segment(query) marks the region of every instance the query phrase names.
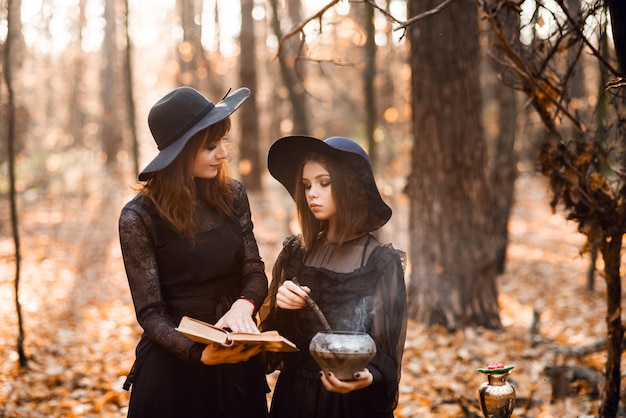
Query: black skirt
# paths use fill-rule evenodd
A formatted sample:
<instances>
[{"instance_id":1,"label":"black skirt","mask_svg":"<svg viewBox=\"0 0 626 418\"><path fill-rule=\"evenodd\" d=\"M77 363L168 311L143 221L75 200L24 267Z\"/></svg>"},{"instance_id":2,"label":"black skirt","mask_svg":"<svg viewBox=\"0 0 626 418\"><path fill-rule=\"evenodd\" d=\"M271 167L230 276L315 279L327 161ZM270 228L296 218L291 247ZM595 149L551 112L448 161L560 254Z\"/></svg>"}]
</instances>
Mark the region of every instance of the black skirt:
<instances>
[{"instance_id":1,"label":"black skirt","mask_svg":"<svg viewBox=\"0 0 626 418\"><path fill-rule=\"evenodd\" d=\"M246 362L208 366L201 364L195 364L179 358L153 342L136 373L132 387L128 415L131 418L263 418L267 417L267 407L266 394L269 390L259 357L255 357Z\"/></svg>"},{"instance_id":2,"label":"black skirt","mask_svg":"<svg viewBox=\"0 0 626 418\"><path fill-rule=\"evenodd\" d=\"M380 394L380 388L372 386L346 394L340 394L327 391L320 382L319 370L307 369L299 369L293 372L282 372L275 388L270 414L270 418L393 418L393 412L384 404L379 404Z\"/></svg>"}]
</instances>

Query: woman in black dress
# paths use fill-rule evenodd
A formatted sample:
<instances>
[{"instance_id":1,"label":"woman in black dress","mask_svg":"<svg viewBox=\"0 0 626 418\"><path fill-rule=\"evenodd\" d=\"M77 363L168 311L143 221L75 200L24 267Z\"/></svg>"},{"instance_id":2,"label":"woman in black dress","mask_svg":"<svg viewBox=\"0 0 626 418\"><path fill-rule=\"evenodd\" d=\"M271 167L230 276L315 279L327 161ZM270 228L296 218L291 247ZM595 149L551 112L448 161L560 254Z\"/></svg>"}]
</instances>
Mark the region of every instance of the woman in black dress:
<instances>
[{"instance_id":1,"label":"woman in black dress","mask_svg":"<svg viewBox=\"0 0 626 418\"><path fill-rule=\"evenodd\" d=\"M312 137L294 136L279 139L270 148L268 162L269 171L289 192L296 203L302 234L287 239L274 267L268 298L262 310L262 329L275 329L295 343L301 351L296 353L276 354L267 357L268 372L280 370L269 414L274 418L313 418L370 417L391 418L397 404L402 355L406 332L406 295L404 277L404 254L388 245L383 245L370 233L386 223L391 218L391 210L383 201L376 187L368 155L358 144L347 138L333 137L323 141ZM376 341L377 353L373 360L350 381L342 381L328 371L321 371L309 353L309 343L316 333L324 330L323 325L312 309L307 308L304 298L307 294L318 304L333 331L366 332Z\"/></svg>"},{"instance_id":2,"label":"woman in black dress","mask_svg":"<svg viewBox=\"0 0 626 418\"><path fill-rule=\"evenodd\" d=\"M225 138L230 128L230 116L251 93L243 87L215 104L190 87L180 87L166 95L153 106L148 117L149 126L160 152L140 174L141 190L121 211L119 226L121 248L137 318L144 331L136 350L136 360L125 385L126 390L132 385L128 417L208 417L259 418L267 416L266 395L268 388L258 349L230 349L215 345L206 345L194 342L175 330L182 316L187 315L238 332L258 332L254 318L267 293L267 279L254 236L248 199L243 186L228 176L226 159Z\"/></svg>"}]
</instances>

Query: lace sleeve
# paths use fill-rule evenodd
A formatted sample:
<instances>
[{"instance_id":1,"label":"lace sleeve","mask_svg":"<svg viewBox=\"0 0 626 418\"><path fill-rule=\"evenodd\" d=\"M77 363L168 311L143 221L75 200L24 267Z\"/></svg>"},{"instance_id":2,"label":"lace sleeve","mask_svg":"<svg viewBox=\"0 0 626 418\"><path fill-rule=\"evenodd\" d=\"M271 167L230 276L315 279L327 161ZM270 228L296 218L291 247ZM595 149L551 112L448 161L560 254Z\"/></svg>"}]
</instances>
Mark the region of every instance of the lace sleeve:
<instances>
[{"instance_id":1,"label":"lace sleeve","mask_svg":"<svg viewBox=\"0 0 626 418\"><path fill-rule=\"evenodd\" d=\"M238 194L237 205L238 216L242 231L243 241L242 278L243 288L240 295L254 302L256 311L260 308L267 294L268 284L264 263L260 257L257 243L253 231L253 223L251 217L251 212L246 191L241 183L235 182Z\"/></svg>"},{"instance_id":2,"label":"lace sleeve","mask_svg":"<svg viewBox=\"0 0 626 418\"><path fill-rule=\"evenodd\" d=\"M149 338L181 358L199 362L204 345L193 342L175 330L176 325L165 312L165 304L162 298L156 258L153 247L153 238L152 224L149 216L137 203L138 197L122 210L119 220L119 234L121 249L129 285L138 322Z\"/></svg>"},{"instance_id":3,"label":"lace sleeve","mask_svg":"<svg viewBox=\"0 0 626 418\"><path fill-rule=\"evenodd\" d=\"M261 322L260 327L261 331L276 330L292 330L296 328L293 323L295 315L280 315L281 310L276 303L276 296L278 289L283 282L296 276L301 262L301 252L300 238L297 236L287 237L283 243L283 247L274 264L272 272L272 278L267 297L259 312ZM263 355L267 374L283 367L285 358L285 353L266 352ZM293 341L297 345L299 342Z\"/></svg>"},{"instance_id":4,"label":"lace sleeve","mask_svg":"<svg viewBox=\"0 0 626 418\"><path fill-rule=\"evenodd\" d=\"M380 375L390 401L397 404L402 357L406 337L407 317L407 300L404 275L405 257L404 253L387 246L382 246L371 256L379 258L381 279L377 284L375 310L372 333L379 349L378 353L371 363Z\"/></svg>"},{"instance_id":5,"label":"lace sleeve","mask_svg":"<svg viewBox=\"0 0 626 418\"><path fill-rule=\"evenodd\" d=\"M301 240L299 236L292 236L285 239L283 243L283 248L275 261L272 271L272 280L270 284L268 293L260 313L262 322L270 316L277 309L276 302L276 295L279 287L283 284L285 280L289 280L296 276L301 262ZM276 329L268 320L265 324L265 330Z\"/></svg>"}]
</instances>

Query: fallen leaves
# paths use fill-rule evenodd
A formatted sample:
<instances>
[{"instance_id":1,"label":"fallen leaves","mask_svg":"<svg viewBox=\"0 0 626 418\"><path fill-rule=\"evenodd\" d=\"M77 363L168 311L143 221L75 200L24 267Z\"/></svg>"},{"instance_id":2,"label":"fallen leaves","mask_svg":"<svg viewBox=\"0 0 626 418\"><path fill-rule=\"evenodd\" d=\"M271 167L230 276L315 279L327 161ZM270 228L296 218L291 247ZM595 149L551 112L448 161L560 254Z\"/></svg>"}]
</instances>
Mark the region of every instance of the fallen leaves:
<instances>
[{"instance_id":1,"label":"fallen leaves","mask_svg":"<svg viewBox=\"0 0 626 418\"><path fill-rule=\"evenodd\" d=\"M6 225L0 229L0 282L0 355L5 361L0 363L0 417L120 417L126 414L129 394L120 388L134 359L134 348L141 332L136 322L117 242L116 221L121 206L130 196L105 190L110 198L62 197L21 208L24 258L20 298L23 307L29 368L23 371L18 368L15 347L17 335L14 295L12 247ZM498 281L502 331L469 328L450 333L439 327L430 327L410 321L404 355L399 404L396 413L397 418L482 417L477 403L477 390L486 377L476 370L492 362L514 365L509 380L516 390L518 402L513 417L562 418L590 415L596 411L599 401L574 394L552 403L552 383L544 371L546 366L577 365L603 371L605 357L603 352L582 356L561 356L553 348L587 345L605 337L604 281L596 280L594 294L585 291L589 259L578 254L584 240L571 222L551 213L547 183L539 177L523 176L518 181L517 201L510 224L510 242L506 272ZM262 198L251 196L255 225L255 232L269 272L289 224L285 218L275 218L277 200L270 195ZM391 226L395 244L407 241L401 219ZM536 320L536 336L528 332ZM275 374L267 377L272 387ZM394 213L401 214L406 209L398 208Z\"/></svg>"}]
</instances>

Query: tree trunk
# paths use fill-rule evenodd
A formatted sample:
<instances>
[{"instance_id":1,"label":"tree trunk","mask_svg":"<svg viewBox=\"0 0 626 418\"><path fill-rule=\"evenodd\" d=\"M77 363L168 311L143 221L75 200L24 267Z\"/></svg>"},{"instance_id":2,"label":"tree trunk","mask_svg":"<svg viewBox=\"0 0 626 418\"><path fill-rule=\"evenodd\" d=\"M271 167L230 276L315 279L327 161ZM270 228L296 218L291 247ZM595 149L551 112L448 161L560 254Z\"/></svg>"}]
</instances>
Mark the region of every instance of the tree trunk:
<instances>
[{"instance_id":1,"label":"tree trunk","mask_svg":"<svg viewBox=\"0 0 626 418\"><path fill-rule=\"evenodd\" d=\"M600 418L612 418L617 416L620 398L621 356L621 343L624 333L621 312L621 279L620 272L622 239L623 235L622 230L610 235L602 244L601 250L605 266L605 275L607 286L607 332L608 338L603 401L600 407ZM626 72L626 2L617 0L606 0L610 11L614 42L621 75ZM616 95L617 115L623 115L626 108L626 91L623 86ZM624 118L619 118L619 129L622 147L626 146L626 130ZM622 156L621 167L626 166L626 158ZM623 199L625 190L620 190ZM624 219L623 212L621 219Z\"/></svg>"},{"instance_id":2,"label":"tree trunk","mask_svg":"<svg viewBox=\"0 0 626 418\"><path fill-rule=\"evenodd\" d=\"M299 44L293 44L296 42L293 38L285 42L283 48L280 52L279 61L281 76L283 83L289 94L289 100L292 106L293 134L310 134L309 118L308 117L306 96L303 83L303 74L298 70ZM272 12L272 30L277 39L281 39L283 34L281 28L277 0L270 0ZM294 9L300 0L289 0L290 14L293 20L299 13L299 6L297 14Z\"/></svg>"},{"instance_id":3,"label":"tree trunk","mask_svg":"<svg viewBox=\"0 0 626 418\"><path fill-rule=\"evenodd\" d=\"M21 14L21 0L8 0L7 27L7 34L4 46L3 63L4 79L8 95L6 112L5 116L8 124L7 135L8 152L9 184L11 222L15 253L15 302L18 324L17 348L19 363L22 368L27 367L27 359L24 348L24 340L25 336L21 306L19 299L19 290L21 271L21 263L20 240L18 224L16 178L15 170L16 158L15 144L17 143L16 136L16 107L13 80L13 70L20 61L17 57L21 54L20 47L21 32L16 32L20 30Z\"/></svg>"},{"instance_id":4,"label":"tree trunk","mask_svg":"<svg viewBox=\"0 0 626 418\"><path fill-rule=\"evenodd\" d=\"M413 318L432 324L441 324L450 329L473 325L499 328L500 324L496 285L496 266L493 241L492 198L486 170L486 148L481 121L482 102L479 78L479 57L478 18L476 6L473 2L453 2L440 12L410 27L414 133L411 174L409 178L408 190L411 202L410 211L410 258L412 262L412 275L409 287L410 311ZM409 16L415 16L438 5L439 1L430 0L421 2L409 2Z\"/></svg>"},{"instance_id":5,"label":"tree trunk","mask_svg":"<svg viewBox=\"0 0 626 418\"><path fill-rule=\"evenodd\" d=\"M619 65L621 75L626 75L626 2L622 0L605 0L610 12L612 29L612 30L616 53Z\"/></svg>"},{"instance_id":6,"label":"tree trunk","mask_svg":"<svg viewBox=\"0 0 626 418\"><path fill-rule=\"evenodd\" d=\"M136 109L134 97L134 91L132 57L132 44L129 29L129 0L125 0L125 36L126 40L124 62L125 95L128 112L129 123L131 140L132 158L134 174L138 175L140 170L139 161L139 143L137 134L136 117Z\"/></svg>"},{"instance_id":7,"label":"tree trunk","mask_svg":"<svg viewBox=\"0 0 626 418\"><path fill-rule=\"evenodd\" d=\"M495 71L499 72L499 80L494 87L494 98L498 108L498 133L492 155L490 159L492 190L496 191L493 196L495 244L497 274L502 274L505 270L507 248L509 239L508 226L510 215L514 202L514 188L517 175L517 155L515 149L518 109L516 92L509 86L515 76L509 69L498 65L496 61L505 62L500 48L493 48L496 60L490 60ZM508 39L515 39L515 47L520 48L519 36L520 20L519 12L512 7L508 7L498 15L498 22Z\"/></svg>"},{"instance_id":8,"label":"tree trunk","mask_svg":"<svg viewBox=\"0 0 626 418\"><path fill-rule=\"evenodd\" d=\"M257 78L256 67L256 39L254 31L254 22L252 15L255 0L241 0L241 12L242 16L240 38L241 51L240 58L240 76L241 84L249 88L252 92L251 96L242 106L239 112L241 124L241 134L239 171L244 185L250 191L257 191L262 189L259 144L260 138L258 117L259 113L256 104Z\"/></svg>"},{"instance_id":9,"label":"tree trunk","mask_svg":"<svg viewBox=\"0 0 626 418\"><path fill-rule=\"evenodd\" d=\"M575 67L571 77L570 88L570 97L574 98L583 99L586 97L585 84L584 86L585 76L584 65L580 62L581 48L570 48L568 51L568 61L570 66L575 63ZM581 0L567 0L568 13L577 21L581 20Z\"/></svg>"},{"instance_id":10,"label":"tree trunk","mask_svg":"<svg viewBox=\"0 0 626 418\"><path fill-rule=\"evenodd\" d=\"M76 51L72 65L73 79L70 89L70 104L68 130L72 135L74 145L84 145L84 131L87 121L85 109L84 94L86 68L86 59L82 49L82 45L85 29L87 22L85 11L86 5L86 0L79 0L76 10L76 34L77 38L71 47Z\"/></svg>"},{"instance_id":11,"label":"tree trunk","mask_svg":"<svg viewBox=\"0 0 626 418\"><path fill-rule=\"evenodd\" d=\"M363 76L364 84L365 117L366 135L368 146L369 155L371 160L372 166L377 167L377 154L375 138L375 130L377 125L378 117L376 102L375 86L376 68L376 60L377 46L375 40L376 31L374 24L374 9L370 4L365 4L365 18L364 25L367 36L365 47L365 68Z\"/></svg>"},{"instance_id":12,"label":"tree trunk","mask_svg":"<svg viewBox=\"0 0 626 418\"><path fill-rule=\"evenodd\" d=\"M103 43L103 66L101 76L102 83L101 88L102 114L101 127L101 138L106 158L106 164L109 169L115 168L117 163L117 154L122 148L122 140L121 119L119 113L121 103L118 102L119 93L117 80L118 68L117 38L116 7L116 0L105 0L104 8L105 28Z\"/></svg>"},{"instance_id":13,"label":"tree trunk","mask_svg":"<svg viewBox=\"0 0 626 418\"><path fill-rule=\"evenodd\" d=\"M607 357L605 373L604 393L599 415L602 418L612 418L617 416L620 397L620 380L621 344L624 333L621 316L621 284L620 269L622 233L607 238L602 244L601 250L605 265L605 274L607 286L607 314L606 318L608 339L607 346Z\"/></svg>"},{"instance_id":14,"label":"tree trunk","mask_svg":"<svg viewBox=\"0 0 626 418\"><path fill-rule=\"evenodd\" d=\"M196 18L199 14L198 7L198 2L195 0L178 0L177 3L181 19L181 24L183 32L183 41L178 45L177 52L177 57L179 65L179 71L177 75L177 80L178 84L192 87L201 90L198 78L198 64L199 58L202 54L202 48L198 49L200 42L201 29Z\"/></svg>"}]
</instances>

